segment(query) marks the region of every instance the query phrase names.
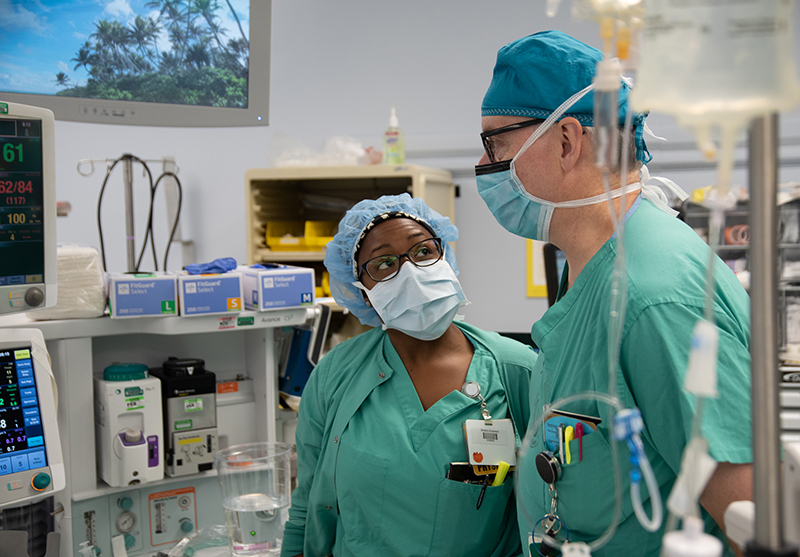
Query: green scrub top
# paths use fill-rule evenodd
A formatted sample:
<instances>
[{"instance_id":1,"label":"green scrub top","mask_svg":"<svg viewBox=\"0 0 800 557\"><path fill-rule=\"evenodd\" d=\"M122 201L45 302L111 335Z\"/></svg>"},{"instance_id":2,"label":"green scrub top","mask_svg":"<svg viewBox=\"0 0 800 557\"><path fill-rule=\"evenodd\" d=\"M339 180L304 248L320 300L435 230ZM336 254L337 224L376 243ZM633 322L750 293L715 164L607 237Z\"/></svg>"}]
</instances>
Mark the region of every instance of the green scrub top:
<instances>
[{"instance_id":1,"label":"green scrub top","mask_svg":"<svg viewBox=\"0 0 800 557\"><path fill-rule=\"evenodd\" d=\"M624 408L639 407L645 424L641 437L665 503L679 471L683 449L690 439L695 399L682 388L692 331L704 310L705 275L710 248L686 224L660 211L649 200L641 200L629 215L624 231L628 293L619 367L616 371L617 393ZM532 339L541 348L531 385L531 440L520 475L520 529L525 549L532 526L550 510L551 499L548 487L537 473L532 458L545 448L540 417L557 400L585 391L608 392L608 336L611 280L617 244L613 238L601 247L567 291L567 272L563 277L558 300L532 328ZM718 257L715 262L714 318L720 330L718 365L718 398L705 401L702 428L711 456L719 462L743 463L752 462L751 429L749 333L749 297L733 273ZM562 475L557 483L558 513L573 540L592 542L608 528L614 507L614 485L610 443L608 406L595 400L574 402L560 409L602 418L598 431L583 437L581 460L578 440L570 442L571 464L562 466ZM624 442L617 445L622 470L623 494L622 515L614 538L592 555L658 556L664 529L652 534L644 530L633 513L630 494L628 450ZM719 526L703 511L707 531L723 539L727 555L733 555ZM652 517L649 495L642 480L642 495L648 516Z\"/></svg>"},{"instance_id":2,"label":"green scrub top","mask_svg":"<svg viewBox=\"0 0 800 557\"><path fill-rule=\"evenodd\" d=\"M468 419L481 419L480 403L454 390L424 412L412 382L387 334L375 329L345 342L329 353L315 369L303 393L297 431L299 484L293 493L289 519L285 528L282 552L284 557L298 554L343 557L354 555L409 556L444 555L508 557L521 555L512 479L497 487L487 487L480 509L475 509L482 486L445 479L450 463L468 461L462 423ZM513 416L518 444L529 415L525 397L536 355L528 346L458 323L475 349L466 379L478 382L492 419Z\"/></svg>"},{"instance_id":3,"label":"green scrub top","mask_svg":"<svg viewBox=\"0 0 800 557\"><path fill-rule=\"evenodd\" d=\"M518 554L518 534L509 503L514 482L509 481L498 487L487 487L480 510L476 508L481 486L453 481L445 478L450 462L467 462L462 423L468 419L481 419L481 412L475 401L456 391L451 392L424 412L414 386L387 335L382 346L384 357L394 372L389 381L373 391L350 421L341 438L336 475L336 487L340 512L333 554L338 557L349 555L447 555L478 556ZM468 371L467 380L478 382L492 418L506 417L508 410L495 362L489 353L477 347Z\"/></svg>"}]
</instances>

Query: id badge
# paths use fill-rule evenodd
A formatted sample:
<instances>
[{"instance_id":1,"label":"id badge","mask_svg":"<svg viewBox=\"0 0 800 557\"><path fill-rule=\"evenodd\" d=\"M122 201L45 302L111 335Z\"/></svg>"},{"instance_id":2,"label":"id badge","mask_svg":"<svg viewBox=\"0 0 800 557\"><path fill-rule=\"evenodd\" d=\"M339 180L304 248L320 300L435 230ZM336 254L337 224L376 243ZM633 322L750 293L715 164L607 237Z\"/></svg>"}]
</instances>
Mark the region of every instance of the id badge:
<instances>
[{"instance_id":1,"label":"id badge","mask_svg":"<svg viewBox=\"0 0 800 557\"><path fill-rule=\"evenodd\" d=\"M512 466L516 466L516 440L513 425L510 419L481 420L473 419L464 421L464 429L469 461L473 465L496 465L503 461Z\"/></svg>"}]
</instances>

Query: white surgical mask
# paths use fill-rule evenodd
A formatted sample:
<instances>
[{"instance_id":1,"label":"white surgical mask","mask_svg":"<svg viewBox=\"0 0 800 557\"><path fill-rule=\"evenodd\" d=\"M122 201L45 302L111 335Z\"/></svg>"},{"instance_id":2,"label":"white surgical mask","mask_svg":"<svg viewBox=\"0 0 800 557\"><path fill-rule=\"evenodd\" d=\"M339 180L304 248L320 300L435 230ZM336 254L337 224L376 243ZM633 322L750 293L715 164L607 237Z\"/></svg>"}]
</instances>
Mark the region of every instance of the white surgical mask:
<instances>
[{"instance_id":1,"label":"white surgical mask","mask_svg":"<svg viewBox=\"0 0 800 557\"><path fill-rule=\"evenodd\" d=\"M430 341L441 337L452 322L459 308L469 303L465 297L457 277L448 263L443 258L430 266L420 268L407 261L403 264L395 277L385 282L379 282L369 291L359 281L352 284L365 291L373 307L382 320L384 329L395 329L420 340Z\"/></svg>"}]
</instances>

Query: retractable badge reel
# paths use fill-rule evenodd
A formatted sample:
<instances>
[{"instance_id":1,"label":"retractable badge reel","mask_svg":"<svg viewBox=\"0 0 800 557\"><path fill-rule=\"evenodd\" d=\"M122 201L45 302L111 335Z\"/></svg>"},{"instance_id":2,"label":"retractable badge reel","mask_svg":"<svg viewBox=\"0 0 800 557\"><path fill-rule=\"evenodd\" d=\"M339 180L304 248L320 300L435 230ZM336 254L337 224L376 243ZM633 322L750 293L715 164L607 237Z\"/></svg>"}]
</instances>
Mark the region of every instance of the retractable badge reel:
<instances>
[{"instance_id":1,"label":"retractable badge reel","mask_svg":"<svg viewBox=\"0 0 800 557\"><path fill-rule=\"evenodd\" d=\"M463 384L461 391L464 395L472 399L480 399L481 403L481 410L484 421L492 420L488 412L486 402L481 393L480 385L474 381L468 381Z\"/></svg>"},{"instance_id":2,"label":"retractable badge reel","mask_svg":"<svg viewBox=\"0 0 800 557\"><path fill-rule=\"evenodd\" d=\"M549 485L551 501L550 512L537 522L529 538L529 542L539 555L544 556L560 554L557 550L544 543L543 533L551 537L556 538L563 542L569 540L568 532L562 521L557 514L558 499L556 485L561 473L561 466L558 458L551 451L543 451L535 456L536 469L543 481Z\"/></svg>"}]
</instances>

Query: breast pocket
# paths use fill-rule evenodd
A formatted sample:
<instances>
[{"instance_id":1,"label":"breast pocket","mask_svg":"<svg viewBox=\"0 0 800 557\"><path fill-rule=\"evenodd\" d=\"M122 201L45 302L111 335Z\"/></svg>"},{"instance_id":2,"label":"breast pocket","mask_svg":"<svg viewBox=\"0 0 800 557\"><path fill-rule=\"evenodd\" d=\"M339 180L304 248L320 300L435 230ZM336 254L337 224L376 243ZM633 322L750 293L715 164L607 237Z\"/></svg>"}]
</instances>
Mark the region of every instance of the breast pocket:
<instances>
[{"instance_id":1,"label":"breast pocket","mask_svg":"<svg viewBox=\"0 0 800 557\"><path fill-rule=\"evenodd\" d=\"M611 447L604 431L598 431L583 437L582 460L580 456L580 444L578 440L569 441L571 460L570 465L562 465L562 474L556 485L558 498L558 508L557 513L571 532L579 533L590 539L600 536L608 527L613 514L615 499L614 477ZM617 443L620 466L621 464L622 508L618 524L631 515L630 496L628 488L630 465L627 458L627 449L624 444Z\"/></svg>"},{"instance_id":2,"label":"breast pocket","mask_svg":"<svg viewBox=\"0 0 800 557\"><path fill-rule=\"evenodd\" d=\"M509 479L500 486L486 488L480 509L475 509L482 486L444 479L439 483L435 527L430 555L457 555L461 557L493 555L502 555L503 546L514 548L519 539L513 495L513 480Z\"/></svg>"},{"instance_id":3,"label":"breast pocket","mask_svg":"<svg viewBox=\"0 0 800 557\"><path fill-rule=\"evenodd\" d=\"M349 539L357 540L361 543L380 538L384 512L385 489L387 482L388 460L379 458L373 455L342 444L337 457L335 481L340 517L345 535Z\"/></svg>"}]
</instances>

